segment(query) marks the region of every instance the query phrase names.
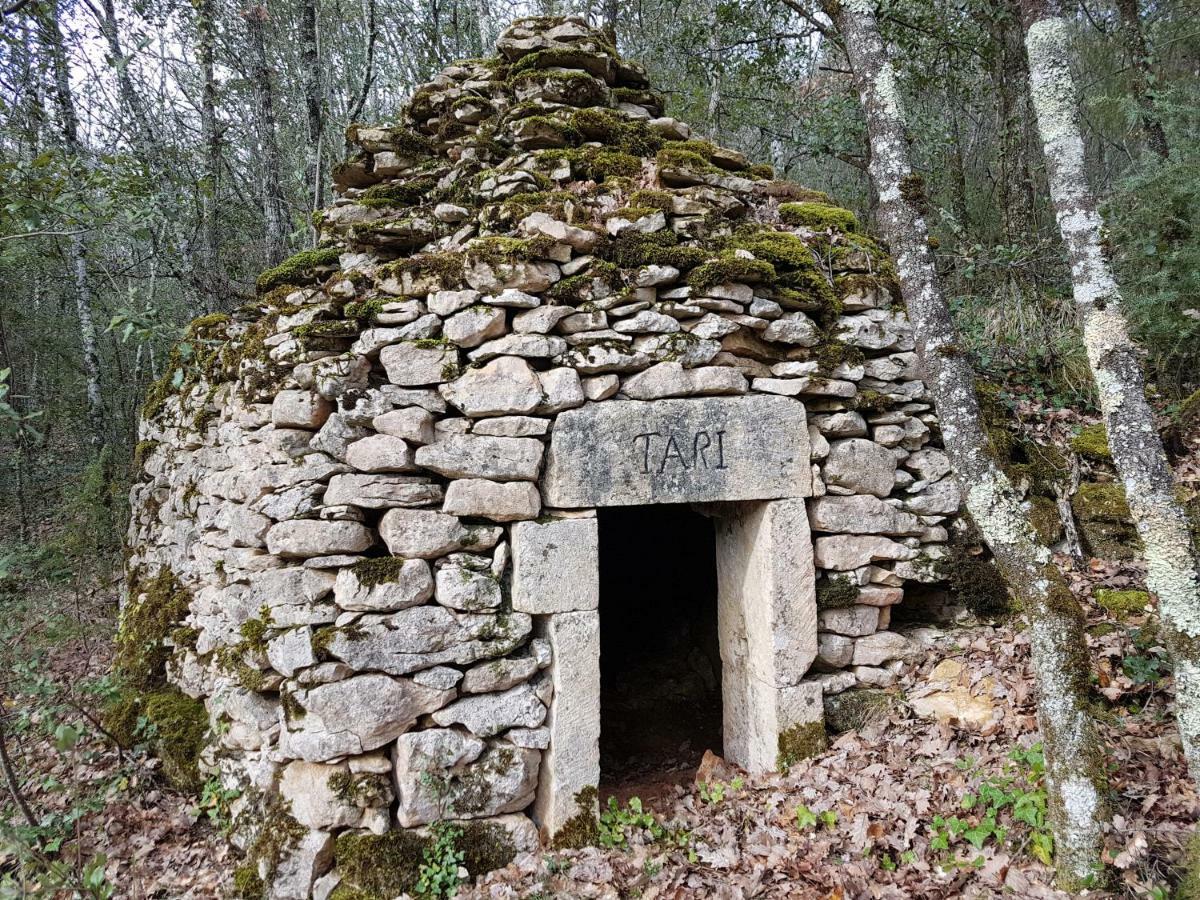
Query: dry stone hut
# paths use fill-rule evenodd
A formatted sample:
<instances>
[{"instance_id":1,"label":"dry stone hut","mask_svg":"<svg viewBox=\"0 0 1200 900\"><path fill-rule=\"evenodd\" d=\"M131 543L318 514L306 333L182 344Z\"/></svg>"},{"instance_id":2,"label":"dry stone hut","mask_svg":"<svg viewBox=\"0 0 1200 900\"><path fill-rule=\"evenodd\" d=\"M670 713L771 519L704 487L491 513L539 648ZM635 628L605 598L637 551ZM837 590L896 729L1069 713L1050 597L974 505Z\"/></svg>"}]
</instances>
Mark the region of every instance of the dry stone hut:
<instances>
[{"instance_id":1,"label":"dry stone hut","mask_svg":"<svg viewBox=\"0 0 1200 900\"><path fill-rule=\"evenodd\" d=\"M891 681L907 641L889 628L891 610L917 582L930 581L959 498L940 449L889 259L849 212L667 118L644 73L579 20L519 20L499 40L497 57L453 64L416 93L397 124L350 130L358 153L334 172L340 197L318 217L321 245L261 275L257 300L234 314L200 318L145 405L118 667L140 690L126 710L191 722L190 741L161 741L177 772L219 780L231 794L236 840L247 854L237 882L244 896L390 898L411 886L429 835L455 822L473 874L541 843L585 840L594 817L603 741L664 719L627 690L638 662L667 663L637 685L675 684L677 705L716 716L714 750L753 773L776 770L822 743L822 695ZM608 721L610 686L614 710L634 708L634 721Z\"/></svg>"}]
</instances>

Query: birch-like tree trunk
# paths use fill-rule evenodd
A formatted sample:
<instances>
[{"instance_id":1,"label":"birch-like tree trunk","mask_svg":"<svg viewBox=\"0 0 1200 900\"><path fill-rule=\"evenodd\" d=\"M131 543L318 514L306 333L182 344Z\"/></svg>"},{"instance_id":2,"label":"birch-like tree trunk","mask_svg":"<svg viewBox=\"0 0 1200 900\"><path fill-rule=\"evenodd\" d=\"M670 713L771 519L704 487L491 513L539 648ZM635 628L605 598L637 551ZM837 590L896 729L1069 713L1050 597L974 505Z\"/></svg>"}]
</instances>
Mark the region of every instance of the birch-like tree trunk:
<instances>
[{"instance_id":1,"label":"birch-like tree trunk","mask_svg":"<svg viewBox=\"0 0 1200 900\"><path fill-rule=\"evenodd\" d=\"M261 184L267 264L273 266L279 263L285 255L286 213L282 195L281 156L278 144L273 91L266 49L265 26L268 16L265 6L258 5L249 8L242 14L247 26L256 104L256 124L262 169Z\"/></svg>"},{"instance_id":2,"label":"birch-like tree trunk","mask_svg":"<svg viewBox=\"0 0 1200 900\"><path fill-rule=\"evenodd\" d=\"M208 311L213 311L222 307L224 297L229 294L227 280L221 268L219 250L220 243L219 230L222 163L222 140L217 119L217 88L215 74L215 59L216 27L214 9L215 0L199 0L197 7L197 56L202 78L200 105L200 117L205 156L205 188L201 193L202 288L205 294Z\"/></svg>"},{"instance_id":3,"label":"birch-like tree trunk","mask_svg":"<svg viewBox=\"0 0 1200 900\"><path fill-rule=\"evenodd\" d=\"M94 304L87 269L87 242L85 233L78 230L68 238L67 254L71 277L73 281L78 324L80 332L82 367L84 373L88 420L91 442L98 451L106 442L106 435L97 334L93 310ZM71 86L71 77L64 39L59 24L57 0L50 5L42 30L43 39L51 58L63 145L69 160L82 161L84 154L78 131L78 118Z\"/></svg>"},{"instance_id":4,"label":"birch-like tree trunk","mask_svg":"<svg viewBox=\"0 0 1200 900\"><path fill-rule=\"evenodd\" d=\"M1030 621L1032 660L1037 684L1039 720L1044 744L1049 815L1056 842L1056 860L1061 886L1073 891L1100 881L1103 839L1110 822L1103 752L1088 705L1090 666L1081 611L1045 546L1039 543L1016 491L989 451L974 385L974 374L962 350L936 272L922 212L925 201L923 180L912 172L902 104L895 72L879 33L872 0L830 0L825 9L840 30L866 118L871 150L870 171L879 191L878 222L895 255L903 295L913 327L923 373L938 410L945 447L965 496L965 505L987 541L1011 591L1018 598Z\"/></svg>"},{"instance_id":5,"label":"birch-like tree trunk","mask_svg":"<svg viewBox=\"0 0 1200 900\"><path fill-rule=\"evenodd\" d=\"M1069 29L1054 0L1023 0L1033 102L1042 138L1052 199L1071 267L1074 300L1105 423L1112 454L1145 550L1148 588L1158 596L1163 639L1174 660L1177 716L1184 753L1193 779L1200 782L1200 566L1186 514L1176 495L1176 484L1145 393L1144 377L1122 307L1122 299L1102 243L1102 219L1086 176L1083 141L1076 112L1077 93L1069 65Z\"/></svg>"},{"instance_id":6,"label":"birch-like tree trunk","mask_svg":"<svg viewBox=\"0 0 1200 900\"><path fill-rule=\"evenodd\" d=\"M306 182L311 213L324 207L324 178L322 167L324 123L324 110L318 28L319 18L318 0L303 0L300 25L302 63L304 68L304 94L307 119L308 157L306 168ZM310 230L314 247L318 236L318 230L313 226Z\"/></svg>"},{"instance_id":7,"label":"birch-like tree trunk","mask_svg":"<svg viewBox=\"0 0 1200 900\"><path fill-rule=\"evenodd\" d=\"M1121 29L1130 59L1133 92L1139 107L1144 135L1148 145L1164 161L1169 155L1169 147L1165 131L1150 92L1151 68L1141 20L1138 0L1117 0L1116 4L1122 21Z\"/></svg>"}]
</instances>

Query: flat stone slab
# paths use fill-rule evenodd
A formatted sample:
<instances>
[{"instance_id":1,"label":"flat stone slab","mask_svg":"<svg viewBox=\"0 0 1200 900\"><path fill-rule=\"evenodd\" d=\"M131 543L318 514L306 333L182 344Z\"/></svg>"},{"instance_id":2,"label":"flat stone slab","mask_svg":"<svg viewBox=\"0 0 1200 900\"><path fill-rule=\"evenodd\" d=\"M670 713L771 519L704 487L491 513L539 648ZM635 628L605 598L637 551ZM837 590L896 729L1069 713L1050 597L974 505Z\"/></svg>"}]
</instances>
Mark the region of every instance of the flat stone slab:
<instances>
[{"instance_id":1,"label":"flat stone slab","mask_svg":"<svg viewBox=\"0 0 1200 900\"><path fill-rule=\"evenodd\" d=\"M548 507L571 508L713 501L736 501L810 496L812 490L809 443L804 405L794 399L771 396L754 396L638 401L610 401L560 413L554 425L543 484L544 502Z\"/></svg>"}]
</instances>

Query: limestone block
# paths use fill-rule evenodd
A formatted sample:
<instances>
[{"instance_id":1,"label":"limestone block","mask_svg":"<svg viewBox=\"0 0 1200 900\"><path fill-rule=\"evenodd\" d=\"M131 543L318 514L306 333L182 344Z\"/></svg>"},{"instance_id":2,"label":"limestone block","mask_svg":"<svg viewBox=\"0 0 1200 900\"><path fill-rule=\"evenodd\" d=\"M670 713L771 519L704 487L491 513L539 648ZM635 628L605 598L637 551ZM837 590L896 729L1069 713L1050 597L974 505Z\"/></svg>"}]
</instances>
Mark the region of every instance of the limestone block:
<instances>
[{"instance_id":1,"label":"limestone block","mask_svg":"<svg viewBox=\"0 0 1200 900\"><path fill-rule=\"evenodd\" d=\"M374 544L375 540L370 530L359 523L344 521L293 520L278 523L271 528L266 537L269 552L274 555L286 557L303 557L345 553L358 553L366 550Z\"/></svg>"},{"instance_id":2,"label":"limestone block","mask_svg":"<svg viewBox=\"0 0 1200 900\"><path fill-rule=\"evenodd\" d=\"M596 402L607 399L616 393L620 385L619 376L608 374L582 379L583 386L586 399Z\"/></svg>"},{"instance_id":3,"label":"limestone block","mask_svg":"<svg viewBox=\"0 0 1200 900\"><path fill-rule=\"evenodd\" d=\"M956 482L951 478L945 478L924 487L920 492L905 499L904 507L911 512L922 516L937 515L952 515L957 512L961 502L961 495Z\"/></svg>"},{"instance_id":4,"label":"limestone block","mask_svg":"<svg viewBox=\"0 0 1200 900\"><path fill-rule=\"evenodd\" d=\"M312 648L312 627L302 626L289 629L270 639L267 644L267 658L274 670L290 678L297 670L316 664L317 660Z\"/></svg>"},{"instance_id":5,"label":"limestone block","mask_svg":"<svg viewBox=\"0 0 1200 900\"><path fill-rule=\"evenodd\" d=\"M530 684L520 684L501 693L473 694L462 698L434 713L433 718L436 723L443 726L461 724L474 734L484 737L494 736L512 727L533 728L542 725L546 715L546 708Z\"/></svg>"},{"instance_id":6,"label":"limestone block","mask_svg":"<svg viewBox=\"0 0 1200 900\"><path fill-rule=\"evenodd\" d=\"M274 900L309 900L315 882L333 866L334 839L331 833L311 829L301 838L284 849L272 875L269 896ZM269 874L260 870L260 875Z\"/></svg>"},{"instance_id":7,"label":"limestone block","mask_svg":"<svg viewBox=\"0 0 1200 900\"><path fill-rule=\"evenodd\" d=\"M400 675L449 664L469 665L481 660L503 656L515 650L529 635L532 625L530 616L520 613L499 616L491 613L456 614L438 604L413 607L372 621L359 621L351 633L338 629L327 642L327 650L331 656L359 670L373 670Z\"/></svg>"},{"instance_id":8,"label":"limestone block","mask_svg":"<svg viewBox=\"0 0 1200 900\"><path fill-rule=\"evenodd\" d=\"M448 666L436 666L429 669L423 670L413 675L413 680L419 684L444 690L448 690L458 685L464 676L463 672Z\"/></svg>"},{"instance_id":9,"label":"limestone block","mask_svg":"<svg viewBox=\"0 0 1200 900\"><path fill-rule=\"evenodd\" d=\"M538 660L533 656L497 659L477 665L467 671L461 681L461 689L463 693L476 694L504 691L528 680L539 670ZM518 744L522 746L534 746L531 744Z\"/></svg>"},{"instance_id":10,"label":"limestone block","mask_svg":"<svg viewBox=\"0 0 1200 900\"><path fill-rule=\"evenodd\" d=\"M432 414L424 409L415 406L390 411L375 417L372 421L372 427L381 434L389 435L402 439L410 444L418 446L430 443L434 438Z\"/></svg>"},{"instance_id":11,"label":"limestone block","mask_svg":"<svg viewBox=\"0 0 1200 900\"><path fill-rule=\"evenodd\" d=\"M443 328L444 337L461 347L468 348L478 347L486 341L499 337L505 333L506 315L503 309L494 307L476 308L472 307L457 313L445 321Z\"/></svg>"},{"instance_id":12,"label":"limestone block","mask_svg":"<svg viewBox=\"0 0 1200 900\"><path fill-rule=\"evenodd\" d=\"M536 374L525 360L517 357L500 357L477 369L469 369L460 377L441 388L442 394L448 402L467 416L483 416L533 412L543 401L541 386Z\"/></svg>"},{"instance_id":13,"label":"limestone block","mask_svg":"<svg viewBox=\"0 0 1200 900\"><path fill-rule=\"evenodd\" d=\"M916 473L919 479L932 482L941 479L951 471L951 466L948 456L941 450L930 448L911 453L900 465Z\"/></svg>"},{"instance_id":14,"label":"limestone block","mask_svg":"<svg viewBox=\"0 0 1200 900\"><path fill-rule=\"evenodd\" d=\"M874 561L889 560L909 560L917 557L917 551L884 537L874 536L835 535L819 537L814 541L814 557L817 566L834 571L847 571L865 566Z\"/></svg>"},{"instance_id":15,"label":"limestone block","mask_svg":"<svg viewBox=\"0 0 1200 900\"><path fill-rule=\"evenodd\" d=\"M276 395L271 406L271 418L274 425L283 428L293 427L314 430L320 428L333 409L333 405L326 399L311 391L297 390L283 390Z\"/></svg>"},{"instance_id":16,"label":"limestone block","mask_svg":"<svg viewBox=\"0 0 1200 900\"><path fill-rule=\"evenodd\" d=\"M615 401L564 412L555 420L544 480L547 505L560 508L571 508L652 503L744 500L808 495L812 488L804 407L795 401L775 397L742 397L662 400L653 402Z\"/></svg>"},{"instance_id":17,"label":"limestone block","mask_svg":"<svg viewBox=\"0 0 1200 900\"><path fill-rule=\"evenodd\" d=\"M644 400L698 395L743 394L747 391L747 381L739 371L726 367L705 367L686 369L678 362L670 361L657 364L644 371L629 377L622 386L622 392L631 399Z\"/></svg>"},{"instance_id":18,"label":"limestone block","mask_svg":"<svg viewBox=\"0 0 1200 900\"><path fill-rule=\"evenodd\" d=\"M813 557L804 500L788 499L747 505L736 515L717 519L718 623L721 640L725 754L730 761L755 773L774 770L782 731L809 719L797 719L792 707L803 693L793 694L818 652Z\"/></svg>"},{"instance_id":19,"label":"limestone block","mask_svg":"<svg viewBox=\"0 0 1200 900\"><path fill-rule=\"evenodd\" d=\"M472 429L472 434L502 437L534 437L546 434L549 430L550 420L543 418L528 416L505 416L481 420L476 423Z\"/></svg>"},{"instance_id":20,"label":"limestone block","mask_svg":"<svg viewBox=\"0 0 1200 900\"><path fill-rule=\"evenodd\" d=\"M515 357L541 359L556 357L563 353L568 346L561 337L552 337L540 334L527 334L513 333L490 341L471 351L468 355L473 362L485 362L500 357Z\"/></svg>"},{"instance_id":21,"label":"limestone block","mask_svg":"<svg viewBox=\"0 0 1200 900\"><path fill-rule=\"evenodd\" d=\"M823 467L824 479L827 485L835 485L859 493L873 494L878 497L887 497L894 488L896 461L891 451L872 441L860 437L831 442L829 455Z\"/></svg>"},{"instance_id":22,"label":"limestone block","mask_svg":"<svg viewBox=\"0 0 1200 900\"><path fill-rule=\"evenodd\" d=\"M582 406L585 401L584 389L578 373L572 368L561 367L539 373L538 378L543 394L543 402L537 407L537 412L544 414L551 414Z\"/></svg>"},{"instance_id":23,"label":"limestone block","mask_svg":"<svg viewBox=\"0 0 1200 900\"><path fill-rule=\"evenodd\" d=\"M430 311L442 317L449 317L461 310L478 303L482 295L479 291L471 290L463 290L459 291L438 291L428 296L427 304Z\"/></svg>"},{"instance_id":24,"label":"limestone block","mask_svg":"<svg viewBox=\"0 0 1200 900\"><path fill-rule=\"evenodd\" d=\"M598 523L594 517L517 523L512 530L513 571L511 582L512 609L537 614L598 609L599 595Z\"/></svg>"},{"instance_id":25,"label":"limestone block","mask_svg":"<svg viewBox=\"0 0 1200 900\"><path fill-rule=\"evenodd\" d=\"M386 744L405 732L420 716L439 709L454 698L454 691L444 691L419 685L411 680L370 673L307 689L297 689L289 697L304 713L298 716L290 716L281 743L281 751L289 756L315 762L368 752Z\"/></svg>"},{"instance_id":26,"label":"limestone block","mask_svg":"<svg viewBox=\"0 0 1200 900\"><path fill-rule=\"evenodd\" d=\"M820 610L817 623L822 630L851 637L856 637L873 634L879 626L880 611L878 607L862 605L855 605L850 607Z\"/></svg>"},{"instance_id":27,"label":"limestone block","mask_svg":"<svg viewBox=\"0 0 1200 900\"><path fill-rule=\"evenodd\" d=\"M362 826L367 809L356 806L348 792L331 785L329 779L334 778L334 785L350 779L350 768L344 763L334 765L295 760L283 767L278 788L281 798L289 804L291 815L301 824L313 829L358 828ZM390 801L391 789L380 795L385 803Z\"/></svg>"},{"instance_id":28,"label":"limestone block","mask_svg":"<svg viewBox=\"0 0 1200 900\"><path fill-rule=\"evenodd\" d=\"M346 448L345 459L348 464L362 472L374 473L383 472L406 472L414 470L413 453L403 439L385 434L376 434L352 442Z\"/></svg>"},{"instance_id":29,"label":"limestone block","mask_svg":"<svg viewBox=\"0 0 1200 900\"><path fill-rule=\"evenodd\" d=\"M544 636L553 649L553 661L548 671L554 698L546 722L550 732L549 748L544 753L532 815L544 838L549 839L580 811L598 815L598 807L582 811L575 799L584 788L598 786L600 774L599 744L600 732L600 643L599 613L595 611L558 612L543 619Z\"/></svg>"},{"instance_id":30,"label":"limestone block","mask_svg":"<svg viewBox=\"0 0 1200 900\"><path fill-rule=\"evenodd\" d=\"M845 411L831 414L813 417L813 422L824 435L831 438L843 438L864 436L868 433L867 424L861 414L855 411Z\"/></svg>"},{"instance_id":31,"label":"limestone block","mask_svg":"<svg viewBox=\"0 0 1200 900\"><path fill-rule=\"evenodd\" d=\"M841 339L853 346L875 351L888 350L909 351L914 348L912 329L903 313L893 313L887 310L871 309L855 315L845 315L838 318L837 327Z\"/></svg>"},{"instance_id":32,"label":"limestone block","mask_svg":"<svg viewBox=\"0 0 1200 900\"><path fill-rule=\"evenodd\" d=\"M384 347L380 352L380 360L391 384L401 386L413 386L437 384L449 381L457 374L459 362L458 349L452 345L424 346L415 342L405 342Z\"/></svg>"},{"instance_id":33,"label":"limestone block","mask_svg":"<svg viewBox=\"0 0 1200 900\"><path fill-rule=\"evenodd\" d=\"M854 642L851 638L837 634L823 632L818 634L818 653L814 664L824 668L839 669L849 665L853 657Z\"/></svg>"},{"instance_id":34,"label":"limestone block","mask_svg":"<svg viewBox=\"0 0 1200 900\"><path fill-rule=\"evenodd\" d=\"M334 475L324 494L324 506L348 505L371 509L384 509L398 507L421 507L440 502L443 496L443 488L424 477L380 474L352 474Z\"/></svg>"},{"instance_id":35,"label":"limestone block","mask_svg":"<svg viewBox=\"0 0 1200 900\"><path fill-rule=\"evenodd\" d=\"M853 665L879 666L891 660L902 658L912 650L910 642L903 635L889 631L880 631L861 638L854 644Z\"/></svg>"},{"instance_id":36,"label":"limestone block","mask_svg":"<svg viewBox=\"0 0 1200 900\"><path fill-rule=\"evenodd\" d=\"M402 827L413 827L446 820L483 818L521 810L531 803L537 782L541 753L533 749L491 746L479 753L483 741L453 729L428 729L402 736L397 742L394 754L394 774L398 797L397 820Z\"/></svg>"},{"instance_id":37,"label":"limestone block","mask_svg":"<svg viewBox=\"0 0 1200 900\"><path fill-rule=\"evenodd\" d=\"M804 347L810 347L816 345L820 339L820 330L814 321L802 312L796 311L787 313L770 323L762 333L763 339L768 341L791 344Z\"/></svg>"},{"instance_id":38,"label":"limestone block","mask_svg":"<svg viewBox=\"0 0 1200 900\"><path fill-rule=\"evenodd\" d=\"M556 305L552 306L543 306L532 309L523 310L515 315L513 319L513 331L517 333L527 333L546 334L555 328L558 323L575 312L574 307Z\"/></svg>"},{"instance_id":39,"label":"limestone block","mask_svg":"<svg viewBox=\"0 0 1200 900\"><path fill-rule=\"evenodd\" d=\"M868 585L860 588L856 601L860 604L881 607L889 607L902 602L904 593L901 587L895 586L886 587L877 585Z\"/></svg>"},{"instance_id":40,"label":"limestone block","mask_svg":"<svg viewBox=\"0 0 1200 900\"><path fill-rule=\"evenodd\" d=\"M873 496L865 495L829 496L810 499L808 506L810 525L814 531L861 534L919 535L923 527L917 517L894 507Z\"/></svg>"},{"instance_id":41,"label":"limestone block","mask_svg":"<svg viewBox=\"0 0 1200 900\"><path fill-rule=\"evenodd\" d=\"M346 451L350 443L369 436L371 432L364 427L349 424L344 416L338 413L333 413L326 420L319 431L309 440L308 448L326 453L334 458L344 462Z\"/></svg>"},{"instance_id":42,"label":"limestone block","mask_svg":"<svg viewBox=\"0 0 1200 900\"><path fill-rule=\"evenodd\" d=\"M428 563L422 559L409 559L385 558L378 560L368 560L358 565L342 568L337 573L334 589L334 599L340 609L352 611L387 612L400 610L424 603L434 594L434 584Z\"/></svg>"},{"instance_id":43,"label":"limestone block","mask_svg":"<svg viewBox=\"0 0 1200 900\"><path fill-rule=\"evenodd\" d=\"M464 526L456 516L425 510L393 509L385 513L379 524L380 535L392 554L408 558L432 559L461 549L491 549L501 537L501 529L476 526Z\"/></svg>"},{"instance_id":44,"label":"limestone block","mask_svg":"<svg viewBox=\"0 0 1200 900\"><path fill-rule=\"evenodd\" d=\"M416 462L420 466L451 478L482 478L498 481L522 480L533 481L537 479L544 451L542 442L532 438L495 437L465 434L447 437L419 448L416 452Z\"/></svg>"},{"instance_id":45,"label":"limestone block","mask_svg":"<svg viewBox=\"0 0 1200 900\"><path fill-rule=\"evenodd\" d=\"M438 570L436 578L436 601L443 606L460 611L473 612L493 609L500 605L502 598L500 583L488 572L479 572L450 564Z\"/></svg>"},{"instance_id":46,"label":"limestone block","mask_svg":"<svg viewBox=\"0 0 1200 900\"><path fill-rule=\"evenodd\" d=\"M536 486L528 482L496 482L479 479L460 479L449 483L442 511L455 515L486 518L499 522L519 521L536 518L541 510L540 495Z\"/></svg>"}]
</instances>

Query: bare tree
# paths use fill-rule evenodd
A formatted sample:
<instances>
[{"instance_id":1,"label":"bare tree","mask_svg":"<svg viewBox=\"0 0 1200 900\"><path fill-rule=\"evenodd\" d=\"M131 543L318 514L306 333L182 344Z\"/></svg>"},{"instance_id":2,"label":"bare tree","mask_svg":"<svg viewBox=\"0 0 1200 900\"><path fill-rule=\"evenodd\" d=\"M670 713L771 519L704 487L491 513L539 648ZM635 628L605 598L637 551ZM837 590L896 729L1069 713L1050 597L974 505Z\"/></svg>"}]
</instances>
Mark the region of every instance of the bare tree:
<instances>
[{"instance_id":1,"label":"bare tree","mask_svg":"<svg viewBox=\"0 0 1200 900\"><path fill-rule=\"evenodd\" d=\"M923 374L938 407L946 449L965 494L965 505L987 541L1011 591L1019 599L1030 620L1032 654L1039 699L1038 708L1046 758L1048 806L1056 841L1059 880L1069 890L1093 884L1100 878L1103 835L1110 822L1103 752L1088 705L1090 667L1081 611L1046 547L1039 543L1016 491L989 451L974 385L974 374L962 350L928 245L923 179L912 172L903 110L895 71L879 32L872 0L834 0L825 7L841 33L866 119L871 148L870 172L879 192L878 221L896 257L902 292L913 325Z\"/></svg>"},{"instance_id":2,"label":"bare tree","mask_svg":"<svg viewBox=\"0 0 1200 900\"><path fill-rule=\"evenodd\" d=\"M1083 141L1076 110L1077 93L1070 67L1069 27L1054 0L1023 0L1032 95L1047 164L1051 195L1071 267L1074 299L1114 461L1145 549L1148 587L1158 596L1164 642L1174 658L1177 715L1183 748L1193 780L1200 781L1200 566L1186 514L1177 497L1175 481L1146 396L1143 373L1122 307L1122 299L1102 243L1103 221L1086 175Z\"/></svg>"},{"instance_id":3,"label":"bare tree","mask_svg":"<svg viewBox=\"0 0 1200 900\"><path fill-rule=\"evenodd\" d=\"M1150 61L1141 21L1138 0L1117 0L1116 4L1122 21L1122 32L1127 51L1130 57L1133 93L1139 106L1143 130L1148 146L1164 161L1169 155L1169 147L1165 131L1150 92L1151 71Z\"/></svg>"},{"instance_id":4,"label":"bare tree","mask_svg":"<svg viewBox=\"0 0 1200 900\"><path fill-rule=\"evenodd\" d=\"M261 185L267 264L276 266L285 256L286 223L286 209L281 186L281 155L279 150L271 73L266 51L265 24L268 18L266 6L258 5L249 8L243 14L247 29L256 102L256 125L261 163Z\"/></svg>"},{"instance_id":5,"label":"bare tree","mask_svg":"<svg viewBox=\"0 0 1200 900\"><path fill-rule=\"evenodd\" d=\"M106 443L106 437L97 334L94 316L94 306L87 268L88 247L86 233L79 229L68 236L67 255L72 280L81 342L82 366L85 382L89 428L92 443L97 450ZM79 136L78 118L71 86L71 76L64 38L59 23L57 2L51 2L45 15L41 31L42 38L51 59L63 146L68 159L75 163L84 162L85 152Z\"/></svg>"},{"instance_id":6,"label":"bare tree","mask_svg":"<svg viewBox=\"0 0 1200 900\"><path fill-rule=\"evenodd\" d=\"M228 292L227 278L220 269L219 230L222 164L222 139L217 119L217 87L215 75L215 45L216 41L215 0L198 0L196 21L197 35L197 57L202 81L200 104L200 115L205 164L204 169L204 186L201 192L202 287L207 299L207 306L210 311L221 307Z\"/></svg>"},{"instance_id":7,"label":"bare tree","mask_svg":"<svg viewBox=\"0 0 1200 900\"><path fill-rule=\"evenodd\" d=\"M306 166L306 182L310 204L310 211L314 212L324 206L324 178L322 167L324 120L324 111L318 29L319 19L318 0L303 0L300 19L301 53L304 70L304 95L307 118L308 158ZM315 227L312 231L312 238L315 245L317 233Z\"/></svg>"}]
</instances>

